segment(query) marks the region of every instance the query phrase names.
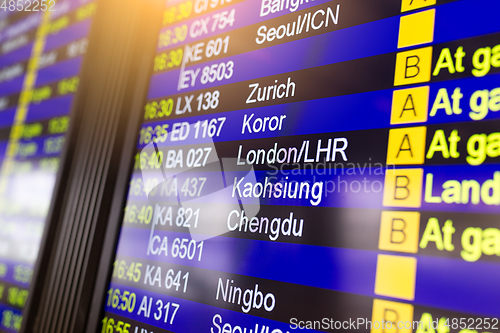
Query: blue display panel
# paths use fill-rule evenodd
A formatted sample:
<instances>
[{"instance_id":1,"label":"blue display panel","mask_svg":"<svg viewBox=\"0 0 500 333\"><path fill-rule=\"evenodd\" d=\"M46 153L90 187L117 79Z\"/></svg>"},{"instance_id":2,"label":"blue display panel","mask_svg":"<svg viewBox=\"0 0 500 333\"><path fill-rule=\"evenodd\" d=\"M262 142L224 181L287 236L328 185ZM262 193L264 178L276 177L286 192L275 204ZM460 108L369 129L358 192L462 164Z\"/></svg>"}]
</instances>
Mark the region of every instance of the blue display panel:
<instances>
[{"instance_id":1,"label":"blue display panel","mask_svg":"<svg viewBox=\"0 0 500 333\"><path fill-rule=\"evenodd\" d=\"M167 2L143 114L117 249L102 319L102 332L283 332L308 331L399 332L493 332L499 330L500 214L500 120L500 29L497 18L500 4L493 0L399 0L377 1L347 0L326 1L288 0L192 0Z\"/></svg>"},{"instance_id":2,"label":"blue display panel","mask_svg":"<svg viewBox=\"0 0 500 333\"><path fill-rule=\"evenodd\" d=\"M84 0L68 0L56 2L50 1L42 5L38 2L25 2L22 12L10 7L8 2L1 10L2 19L0 35L0 244L0 331L15 332L21 328L22 312L28 296L28 288L32 279L34 265L37 259L58 169L61 162L60 157L71 117L72 102L78 89L82 60L87 50L89 29L96 7L96 2Z\"/></svg>"}]
</instances>

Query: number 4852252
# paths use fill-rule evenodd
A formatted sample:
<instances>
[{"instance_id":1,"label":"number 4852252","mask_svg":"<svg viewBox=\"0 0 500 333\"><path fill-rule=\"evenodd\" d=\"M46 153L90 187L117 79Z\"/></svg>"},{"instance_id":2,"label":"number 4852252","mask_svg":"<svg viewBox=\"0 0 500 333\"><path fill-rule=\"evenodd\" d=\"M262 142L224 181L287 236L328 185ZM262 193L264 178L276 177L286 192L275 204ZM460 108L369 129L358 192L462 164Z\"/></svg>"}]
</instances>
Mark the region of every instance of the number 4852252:
<instances>
[{"instance_id":1,"label":"number 4852252","mask_svg":"<svg viewBox=\"0 0 500 333\"><path fill-rule=\"evenodd\" d=\"M53 0L4 0L0 6L0 10L1 9L5 11L26 11L31 12L31 11L35 12L42 11L54 11L55 1Z\"/></svg>"}]
</instances>

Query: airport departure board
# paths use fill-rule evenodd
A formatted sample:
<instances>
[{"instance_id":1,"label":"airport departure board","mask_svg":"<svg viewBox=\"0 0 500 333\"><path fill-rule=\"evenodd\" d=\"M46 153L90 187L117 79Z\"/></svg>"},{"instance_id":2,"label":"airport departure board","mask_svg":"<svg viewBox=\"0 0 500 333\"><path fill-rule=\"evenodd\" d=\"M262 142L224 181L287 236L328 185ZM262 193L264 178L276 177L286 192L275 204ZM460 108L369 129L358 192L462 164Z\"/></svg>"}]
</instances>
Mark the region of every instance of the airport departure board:
<instances>
[{"instance_id":1,"label":"airport departure board","mask_svg":"<svg viewBox=\"0 0 500 333\"><path fill-rule=\"evenodd\" d=\"M495 332L500 328L500 207L500 2L496 0L202 0L168 1L166 5L141 120L136 150L117 248L100 328L102 333L191 332L232 333L279 333L305 331L398 332Z\"/></svg>"},{"instance_id":2,"label":"airport departure board","mask_svg":"<svg viewBox=\"0 0 500 333\"><path fill-rule=\"evenodd\" d=\"M45 1L4 1L0 10L0 160L1 164L0 175L0 331L15 332L21 328L22 312L28 296L28 287L32 279L34 265L37 258L54 187L61 154L70 121L73 100L79 85L79 77L83 57L86 52L88 43L87 37L96 5L93 1L84 0Z\"/></svg>"}]
</instances>

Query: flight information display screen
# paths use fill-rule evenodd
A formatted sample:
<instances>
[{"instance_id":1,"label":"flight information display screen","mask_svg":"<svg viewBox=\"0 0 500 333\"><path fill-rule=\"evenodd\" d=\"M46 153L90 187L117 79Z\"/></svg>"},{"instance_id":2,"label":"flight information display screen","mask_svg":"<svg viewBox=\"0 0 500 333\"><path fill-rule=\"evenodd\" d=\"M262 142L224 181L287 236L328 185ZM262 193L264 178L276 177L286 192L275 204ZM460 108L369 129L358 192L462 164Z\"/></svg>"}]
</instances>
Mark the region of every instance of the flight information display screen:
<instances>
[{"instance_id":1,"label":"flight information display screen","mask_svg":"<svg viewBox=\"0 0 500 333\"><path fill-rule=\"evenodd\" d=\"M118 244L101 323L102 333L149 332L278 333L302 331L403 332L494 332L500 328L500 231L499 227L500 183L500 33L498 0L257 0L192 0L167 1L144 109L137 145Z\"/></svg>"},{"instance_id":2,"label":"flight information display screen","mask_svg":"<svg viewBox=\"0 0 500 333\"><path fill-rule=\"evenodd\" d=\"M87 49L89 28L96 4L86 0L68 0L64 1L24 1L4 1L0 9L0 159L1 166L0 173L0 331L13 332L20 330L22 319L22 311L28 296L28 287L32 279L33 267L37 258L60 162L60 156L70 121L72 103L79 84L79 76L83 57Z\"/></svg>"}]
</instances>

